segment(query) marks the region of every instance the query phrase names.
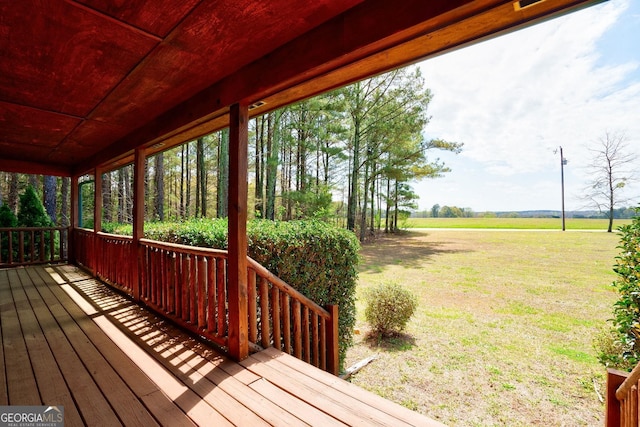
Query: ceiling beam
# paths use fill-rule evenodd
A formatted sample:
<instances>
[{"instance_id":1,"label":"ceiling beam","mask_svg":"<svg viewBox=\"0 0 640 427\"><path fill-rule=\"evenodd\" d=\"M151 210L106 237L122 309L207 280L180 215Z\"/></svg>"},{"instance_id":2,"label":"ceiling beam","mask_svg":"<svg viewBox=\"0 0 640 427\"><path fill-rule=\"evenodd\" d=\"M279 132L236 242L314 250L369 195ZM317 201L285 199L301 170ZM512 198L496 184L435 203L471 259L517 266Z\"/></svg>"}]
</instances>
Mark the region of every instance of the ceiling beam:
<instances>
[{"instance_id":1,"label":"ceiling beam","mask_svg":"<svg viewBox=\"0 0 640 427\"><path fill-rule=\"evenodd\" d=\"M60 176L69 177L72 173L72 169L70 168L58 165L24 161L0 158L0 171L41 175Z\"/></svg>"}]
</instances>

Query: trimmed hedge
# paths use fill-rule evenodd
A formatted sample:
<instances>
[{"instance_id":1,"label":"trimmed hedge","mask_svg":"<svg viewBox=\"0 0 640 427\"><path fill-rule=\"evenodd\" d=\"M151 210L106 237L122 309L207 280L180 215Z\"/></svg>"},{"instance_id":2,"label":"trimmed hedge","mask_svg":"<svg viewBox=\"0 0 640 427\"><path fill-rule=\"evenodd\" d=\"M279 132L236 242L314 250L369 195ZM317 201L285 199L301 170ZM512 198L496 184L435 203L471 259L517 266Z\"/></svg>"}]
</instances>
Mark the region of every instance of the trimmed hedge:
<instances>
[{"instance_id":1,"label":"trimmed hedge","mask_svg":"<svg viewBox=\"0 0 640 427\"><path fill-rule=\"evenodd\" d=\"M301 221L279 222L264 220L251 220L247 224L248 252L251 257L303 294L320 305L337 304L339 308L340 362L344 361L348 347L352 345L352 335L355 322L355 293L357 278L357 266L359 259L359 242L353 233L319 221ZM194 246L222 249L227 249L227 221L223 219L198 219L177 223L145 223L145 237L150 239ZM124 227L110 227L110 232L130 234L131 227Z\"/></svg>"}]
</instances>

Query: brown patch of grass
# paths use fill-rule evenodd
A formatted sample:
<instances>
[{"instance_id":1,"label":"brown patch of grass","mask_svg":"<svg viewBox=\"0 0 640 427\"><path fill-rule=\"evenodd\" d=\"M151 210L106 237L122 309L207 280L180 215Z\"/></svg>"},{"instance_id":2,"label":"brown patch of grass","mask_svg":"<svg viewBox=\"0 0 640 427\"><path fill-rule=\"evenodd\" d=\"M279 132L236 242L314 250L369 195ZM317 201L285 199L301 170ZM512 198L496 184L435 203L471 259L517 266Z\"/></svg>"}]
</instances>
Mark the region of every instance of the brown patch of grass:
<instances>
[{"instance_id":1,"label":"brown patch of grass","mask_svg":"<svg viewBox=\"0 0 640 427\"><path fill-rule=\"evenodd\" d=\"M356 336L356 344L348 353L347 366L375 353L380 357L356 375L351 381L417 411L451 425L602 425L603 409L593 389L593 380L602 387L604 383L604 369L597 361L591 344L593 337L611 315L615 292L609 285L614 278L612 270L618 238L615 234L587 232L467 231L437 231L408 232L400 236L386 236L363 248L358 294L371 285L394 280L418 295L419 307L403 335L380 340L367 338L362 302L358 302L358 327L365 332Z\"/></svg>"}]
</instances>

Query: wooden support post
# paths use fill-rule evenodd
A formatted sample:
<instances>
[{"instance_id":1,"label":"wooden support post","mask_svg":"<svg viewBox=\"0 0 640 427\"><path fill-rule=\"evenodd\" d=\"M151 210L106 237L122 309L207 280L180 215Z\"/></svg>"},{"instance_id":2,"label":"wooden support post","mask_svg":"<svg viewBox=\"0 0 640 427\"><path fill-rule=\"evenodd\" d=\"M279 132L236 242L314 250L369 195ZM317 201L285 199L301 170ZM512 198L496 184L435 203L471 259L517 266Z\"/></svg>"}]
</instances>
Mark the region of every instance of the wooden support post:
<instances>
[{"instance_id":1,"label":"wooden support post","mask_svg":"<svg viewBox=\"0 0 640 427\"><path fill-rule=\"evenodd\" d=\"M72 176L70 180L70 189L71 187L70 196L70 225L67 236L68 248L67 246L68 254L68 262L72 264L77 264L75 241L75 234L78 227L79 207L79 199L80 195L79 188L79 176Z\"/></svg>"},{"instance_id":2,"label":"wooden support post","mask_svg":"<svg viewBox=\"0 0 640 427\"><path fill-rule=\"evenodd\" d=\"M96 234L102 230L102 214L103 206L102 183L102 170L99 168L94 168L94 214L93 253L87 258L91 260L89 263L93 271L94 276L98 276L101 271L100 259L101 253L100 242Z\"/></svg>"},{"instance_id":3,"label":"wooden support post","mask_svg":"<svg viewBox=\"0 0 640 427\"><path fill-rule=\"evenodd\" d=\"M326 319L326 330L327 335L326 339L327 345L327 371L335 375L339 375L339 321L338 323L339 315L338 305L330 305L325 308L331 315L330 319Z\"/></svg>"},{"instance_id":4,"label":"wooden support post","mask_svg":"<svg viewBox=\"0 0 640 427\"><path fill-rule=\"evenodd\" d=\"M145 174L145 165L146 153L144 148L139 148L135 150L134 172L133 199L133 229L131 255L128 261L132 263L132 267L130 271L132 272L131 282L132 292L132 296L137 302L140 298L141 275L140 273L142 266L142 256L141 252L140 239L144 237L145 190L144 182Z\"/></svg>"},{"instance_id":5,"label":"wooden support post","mask_svg":"<svg viewBox=\"0 0 640 427\"><path fill-rule=\"evenodd\" d=\"M238 360L242 360L248 357L248 276L246 223L247 219L248 175L248 108L246 104L235 104L230 107L229 152L228 239L228 274L227 278L229 317L229 351L231 356Z\"/></svg>"},{"instance_id":6,"label":"wooden support post","mask_svg":"<svg viewBox=\"0 0 640 427\"><path fill-rule=\"evenodd\" d=\"M621 409L620 402L616 396L616 392L629 375L628 373L610 368L607 369L605 407L605 420L604 427L616 427L620 426L621 418Z\"/></svg>"},{"instance_id":7,"label":"wooden support post","mask_svg":"<svg viewBox=\"0 0 640 427\"><path fill-rule=\"evenodd\" d=\"M103 208L102 185L102 170L97 167L94 171L94 232L96 233L102 231L102 212Z\"/></svg>"}]
</instances>

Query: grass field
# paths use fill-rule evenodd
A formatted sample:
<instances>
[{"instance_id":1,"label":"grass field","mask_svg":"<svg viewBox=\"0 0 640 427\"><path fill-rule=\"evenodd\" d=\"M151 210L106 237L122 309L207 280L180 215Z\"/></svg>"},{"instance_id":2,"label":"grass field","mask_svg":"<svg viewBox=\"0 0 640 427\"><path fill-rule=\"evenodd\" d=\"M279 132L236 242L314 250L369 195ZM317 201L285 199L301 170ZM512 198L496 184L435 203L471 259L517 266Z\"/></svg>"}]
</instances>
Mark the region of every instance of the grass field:
<instances>
[{"instance_id":1,"label":"grass field","mask_svg":"<svg viewBox=\"0 0 640 427\"><path fill-rule=\"evenodd\" d=\"M559 218L409 218L405 223L401 224L401 228L463 228L496 229L554 229L561 230L563 221ZM565 222L566 229L571 230L606 230L608 226L608 220L604 219L593 219L567 218ZM629 224L632 220L622 220L616 219L614 222L614 229L619 226L625 224Z\"/></svg>"},{"instance_id":2,"label":"grass field","mask_svg":"<svg viewBox=\"0 0 640 427\"><path fill-rule=\"evenodd\" d=\"M454 426L603 425L603 408L594 389L603 390L605 369L597 362L592 345L593 337L611 315L616 294L610 284L615 278L612 268L619 237L616 233L455 230L415 230L401 236L385 237L363 247L358 290L358 316L356 344L348 353L347 366L374 354L380 357L354 376L352 382L412 409ZM398 282L419 296L419 307L404 335L379 343L366 340L362 294L369 286L386 281Z\"/></svg>"}]
</instances>

